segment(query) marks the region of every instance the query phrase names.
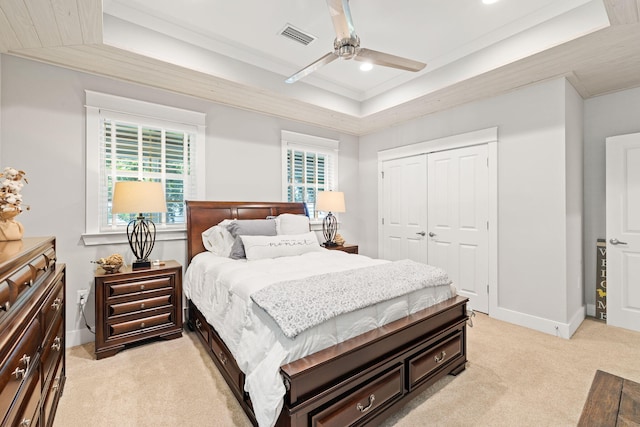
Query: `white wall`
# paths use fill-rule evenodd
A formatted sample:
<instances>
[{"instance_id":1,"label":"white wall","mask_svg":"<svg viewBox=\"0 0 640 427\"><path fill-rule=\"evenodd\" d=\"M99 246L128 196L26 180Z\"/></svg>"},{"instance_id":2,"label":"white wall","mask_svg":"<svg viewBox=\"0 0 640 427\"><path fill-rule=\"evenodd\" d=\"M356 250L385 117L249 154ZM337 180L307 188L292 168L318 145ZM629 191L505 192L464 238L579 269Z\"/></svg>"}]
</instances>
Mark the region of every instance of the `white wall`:
<instances>
[{"instance_id":1,"label":"white wall","mask_svg":"<svg viewBox=\"0 0 640 427\"><path fill-rule=\"evenodd\" d=\"M597 267L596 258L596 239L606 237L606 222L605 187L606 183L605 166L605 141L607 137L612 136L640 132L640 88L637 88L585 100L584 115L584 242L585 263L584 267L585 287L585 298L590 316L595 314L596 272Z\"/></svg>"},{"instance_id":2,"label":"white wall","mask_svg":"<svg viewBox=\"0 0 640 427\"><path fill-rule=\"evenodd\" d=\"M281 199L281 153L280 130L284 129L340 140L340 188L347 198L348 212L341 215L341 233L351 242L358 242L357 226L359 215L358 204L352 202L357 196L358 154L357 138L285 120L231 108L194 98L87 74L9 56L0 56L2 60L0 70L2 94L0 104L2 163L26 170L29 183L23 190L24 201L32 208L18 217L25 227L25 236L56 235L58 260L67 264L67 345L73 345L93 340L93 336L86 330L75 305L77 289L93 288L93 272L96 266L89 262L117 251L127 255L130 251L127 244L84 247L81 237L85 230L85 122L84 93L86 89L203 112L207 113L206 146L206 199L276 201ZM185 241L157 242L151 257L158 259L175 259L184 264L186 260ZM90 324L94 324L93 289L87 307L87 316Z\"/></svg>"},{"instance_id":3,"label":"white wall","mask_svg":"<svg viewBox=\"0 0 640 427\"><path fill-rule=\"evenodd\" d=\"M491 312L493 316L535 328L550 333L556 333L556 325L563 329L564 335L571 335L573 327L569 323L567 312L567 238L576 239L573 233L567 233L566 166L565 123L567 88L565 79L557 79L485 100L476 102L414 120L361 138L360 143L360 160L361 252L377 256L377 151L490 127L498 126L498 283L498 312Z\"/></svg>"}]
</instances>

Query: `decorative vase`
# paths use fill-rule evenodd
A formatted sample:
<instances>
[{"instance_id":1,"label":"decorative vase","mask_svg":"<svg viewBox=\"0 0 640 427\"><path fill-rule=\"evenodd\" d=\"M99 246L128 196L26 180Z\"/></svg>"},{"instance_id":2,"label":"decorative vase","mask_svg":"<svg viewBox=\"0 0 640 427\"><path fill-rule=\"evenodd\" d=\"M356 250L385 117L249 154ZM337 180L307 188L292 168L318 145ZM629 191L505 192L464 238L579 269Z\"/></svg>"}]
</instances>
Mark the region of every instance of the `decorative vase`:
<instances>
[{"instance_id":1,"label":"decorative vase","mask_svg":"<svg viewBox=\"0 0 640 427\"><path fill-rule=\"evenodd\" d=\"M16 210L14 211L0 212L0 241L6 241L21 240L24 233L24 229L21 223L13 219L21 212Z\"/></svg>"}]
</instances>

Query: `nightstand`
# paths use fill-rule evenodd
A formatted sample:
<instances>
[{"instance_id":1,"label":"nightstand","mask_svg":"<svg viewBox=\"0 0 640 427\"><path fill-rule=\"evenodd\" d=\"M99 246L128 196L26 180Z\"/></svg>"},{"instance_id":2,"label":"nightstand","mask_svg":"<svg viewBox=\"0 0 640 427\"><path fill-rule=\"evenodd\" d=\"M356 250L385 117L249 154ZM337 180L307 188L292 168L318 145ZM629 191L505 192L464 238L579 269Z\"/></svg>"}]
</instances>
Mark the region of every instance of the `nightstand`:
<instances>
[{"instance_id":1,"label":"nightstand","mask_svg":"<svg viewBox=\"0 0 640 427\"><path fill-rule=\"evenodd\" d=\"M113 356L129 344L155 337L167 339L177 338L182 335L182 267L177 261L163 261L165 265L153 266L149 269L131 270L131 266L123 266L120 272L108 274L99 267L95 273L95 314L96 326L95 353L97 359Z\"/></svg>"},{"instance_id":2,"label":"nightstand","mask_svg":"<svg viewBox=\"0 0 640 427\"><path fill-rule=\"evenodd\" d=\"M347 244L343 244L345 245L339 246L326 247L326 249L333 250L337 250L345 252L352 254L358 254L358 245Z\"/></svg>"}]
</instances>

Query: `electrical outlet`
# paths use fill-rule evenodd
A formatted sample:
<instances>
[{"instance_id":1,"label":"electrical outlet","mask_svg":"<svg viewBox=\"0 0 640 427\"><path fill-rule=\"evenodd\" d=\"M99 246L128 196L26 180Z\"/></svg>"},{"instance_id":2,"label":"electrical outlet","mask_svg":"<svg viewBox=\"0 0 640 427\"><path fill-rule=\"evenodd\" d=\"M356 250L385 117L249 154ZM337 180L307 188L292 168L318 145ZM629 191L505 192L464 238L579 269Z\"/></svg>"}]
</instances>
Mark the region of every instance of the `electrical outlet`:
<instances>
[{"instance_id":1,"label":"electrical outlet","mask_svg":"<svg viewBox=\"0 0 640 427\"><path fill-rule=\"evenodd\" d=\"M89 290L87 289L82 289L77 291L77 303L78 305L86 303L88 298Z\"/></svg>"}]
</instances>

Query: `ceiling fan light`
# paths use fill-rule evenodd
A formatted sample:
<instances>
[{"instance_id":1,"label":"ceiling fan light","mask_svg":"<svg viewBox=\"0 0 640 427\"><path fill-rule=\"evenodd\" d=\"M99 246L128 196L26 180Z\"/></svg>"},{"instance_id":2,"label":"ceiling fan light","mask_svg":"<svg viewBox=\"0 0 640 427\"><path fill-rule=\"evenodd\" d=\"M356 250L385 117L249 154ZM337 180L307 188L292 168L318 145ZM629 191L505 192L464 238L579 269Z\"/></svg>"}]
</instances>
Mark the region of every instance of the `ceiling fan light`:
<instances>
[{"instance_id":1,"label":"ceiling fan light","mask_svg":"<svg viewBox=\"0 0 640 427\"><path fill-rule=\"evenodd\" d=\"M363 71L368 71L372 70L373 66L373 64L368 62L363 62L360 66L360 70Z\"/></svg>"}]
</instances>

